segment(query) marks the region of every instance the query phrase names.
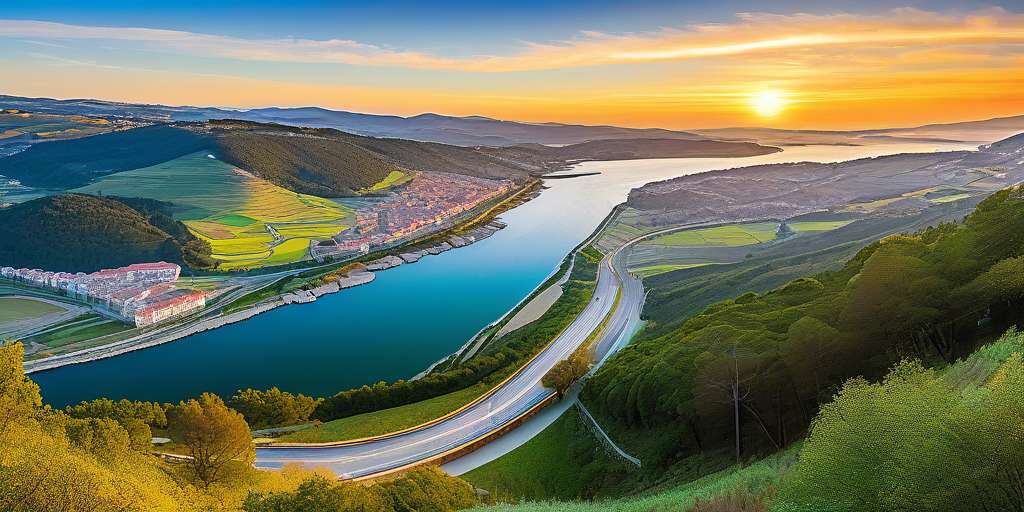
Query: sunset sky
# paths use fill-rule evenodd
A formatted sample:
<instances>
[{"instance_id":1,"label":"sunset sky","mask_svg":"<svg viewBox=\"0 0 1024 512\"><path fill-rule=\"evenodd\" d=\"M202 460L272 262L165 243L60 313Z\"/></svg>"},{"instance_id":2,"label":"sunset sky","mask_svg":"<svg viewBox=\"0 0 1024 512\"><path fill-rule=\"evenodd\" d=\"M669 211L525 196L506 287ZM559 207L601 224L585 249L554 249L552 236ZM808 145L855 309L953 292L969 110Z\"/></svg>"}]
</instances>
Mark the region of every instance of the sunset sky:
<instances>
[{"instance_id":1,"label":"sunset sky","mask_svg":"<svg viewBox=\"0 0 1024 512\"><path fill-rule=\"evenodd\" d=\"M732 126L843 129L903 126L1024 114L1024 6L963 1L759 2L580 2L509 2L498 8L483 2L336 2L294 0L287 3L250 1L191 2L186 10L157 3L49 0L5 5L0 14L0 94L236 107L313 105L342 110L405 115L432 112L523 120L687 129Z\"/></svg>"}]
</instances>

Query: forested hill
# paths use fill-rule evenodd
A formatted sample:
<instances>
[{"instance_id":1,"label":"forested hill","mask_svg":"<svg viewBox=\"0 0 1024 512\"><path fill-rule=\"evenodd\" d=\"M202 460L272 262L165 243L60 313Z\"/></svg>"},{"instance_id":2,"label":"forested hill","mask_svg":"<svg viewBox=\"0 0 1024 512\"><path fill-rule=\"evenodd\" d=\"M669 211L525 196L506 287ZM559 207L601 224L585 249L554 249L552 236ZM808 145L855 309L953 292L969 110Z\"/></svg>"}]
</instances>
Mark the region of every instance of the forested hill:
<instances>
[{"instance_id":1,"label":"forested hill","mask_svg":"<svg viewBox=\"0 0 1024 512\"><path fill-rule=\"evenodd\" d=\"M27 186L64 190L78 187L104 175L156 165L197 151L208 151L238 167L293 191L328 197L349 196L356 190L371 187L396 170L449 172L481 177L523 179L531 173L543 171L538 165L513 161L473 148L395 139L379 139L354 135L331 129L308 129L239 121L212 121L208 122L149 126L70 140L51 141L34 145L22 152L0 160L0 174L17 179Z\"/></svg>"},{"instance_id":2,"label":"forested hill","mask_svg":"<svg viewBox=\"0 0 1024 512\"><path fill-rule=\"evenodd\" d=\"M225 160L287 188L328 196L350 195L352 190L368 187L381 180L393 170L448 172L479 177L523 179L531 173L541 171L540 166L492 155L480 149L408 140L366 137L325 128L306 128L232 120L223 120L188 125L190 129L211 135L216 141L215 152Z\"/></svg>"},{"instance_id":3,"label":"forested hill","mask_svg":"<svg viewBox=\"0 0 1024 512\"><path fill-rule=\"evenodd\" d=\"M921 359L927 364L946 364L970 353L980 343L1024 319L1024 190L1013 187L986 198L962 224L946 224L911 235L894 236L868 246L838 270L796 280L780 288L762 294L750 293L712 305L664 335L639 339L606 363L587 384L583 394L585 402L628 438L647 439L638 433L656 431L672 445L651 448L646 454L654 465L669 465L695 453L730 450L734 441L735 406L740 410L742 457L784 446L802 436L820 403L828 399L846 379L860 375L875 380L905 356Z\"/></svg>"},{"instance_id":4,"label":"forested hill","mask_svg":"<svg viewBox=\"0 0 1024 512\"><path fill-rule=\"evenodd\" d=\"M95 178L118 172L150 166L194 152L210 146L211 141L192 132L164 125L155 125L75 139L53 141L36 144L19 153L0 159L0 174L20 180L23 184L34 187L53 189L68 189L85 185Z\"/></svg>"},{"instance_id":5,"label":"forested hill","mask_svg":"<svg viewBox=\"0 0 1024 512\"><path fill-rule=\"evenodd\" d=\"M0 210L0 265L70 272L88 272L135 263L161 261L185 263L200 267L209 266L209 246L196 239L181 225L163 213L160 202L128 199L132 206L115 199L76 194L67 194L40 198Z\"/></svg>"}]
</instances>

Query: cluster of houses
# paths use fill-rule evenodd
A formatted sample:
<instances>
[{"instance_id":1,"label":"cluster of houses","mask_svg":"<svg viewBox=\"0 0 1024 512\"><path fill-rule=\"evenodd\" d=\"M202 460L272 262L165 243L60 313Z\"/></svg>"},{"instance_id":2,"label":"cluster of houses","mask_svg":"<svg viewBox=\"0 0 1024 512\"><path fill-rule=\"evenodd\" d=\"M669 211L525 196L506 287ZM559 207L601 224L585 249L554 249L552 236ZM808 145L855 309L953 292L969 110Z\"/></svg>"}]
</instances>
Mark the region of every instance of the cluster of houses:
<instances>
[{"instance_id":1,"label":"cluster of houses","mask_svg":"<svg viewBox=\"0 0 1024 512\"><path fill-rule=\"evenodd\" d=\"M87 274L83 273L54 272L31 269L0 268L0 277L52 290L93 305L112 315L141 327L151 325L204 308L206 296L204 292L180 288L176 285L181 269L178 264L159 262L138 264L112 269L106 269Z\"/></svg>"},{"instance_id":2,"label":"cluster of houses","mask_svg":"<svg viewBox=\"0 0 1024 512\"><path fill-rule=\"evenodd\" d=\"M372 248L395 243L428 229L441 227L450 219L472 209L486 201L499 197L511 191L515 185L506 179L501 181L441 173L421 172L407 185L384 201L356 212L357 222L355 227L342 232L330 239L311 243L310 252L315 259L321 260L326 257L347 254L367 253Z\"/></svg>"}]
</instances>

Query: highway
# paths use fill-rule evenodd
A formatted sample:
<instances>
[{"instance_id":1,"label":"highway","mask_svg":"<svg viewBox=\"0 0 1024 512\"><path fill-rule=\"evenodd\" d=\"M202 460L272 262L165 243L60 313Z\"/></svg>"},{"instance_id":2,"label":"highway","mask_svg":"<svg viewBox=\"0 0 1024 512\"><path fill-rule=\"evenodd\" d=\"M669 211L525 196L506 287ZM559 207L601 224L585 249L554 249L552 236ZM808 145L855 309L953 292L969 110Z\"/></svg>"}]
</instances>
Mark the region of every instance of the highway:
<instances>
[{"instance_id":1,"label":"highway","mask_svg":"<svg viewBox=\"0 0 1024 512\"><path fill-rule=\"evenodd\" d=\"M600 326L611 310L620 289L622 293L618 306L594 345L598 361L623 344L639 323L639 314L644 298L642 283L626 271L624 250L636 241L631 241L607 256L600 263L595 291L589 303L568 328L516 374L493 391L491 395L460 412L439 422L414 430L364 441L313 445L270 446L257 448L256 467L272 469L296 462L315 467L327 467L344 480L364 478L430 461L470 443L494 434L555 393L541 384L542 377L558 362L566 358Z\"/></svg>"}]
</instances>

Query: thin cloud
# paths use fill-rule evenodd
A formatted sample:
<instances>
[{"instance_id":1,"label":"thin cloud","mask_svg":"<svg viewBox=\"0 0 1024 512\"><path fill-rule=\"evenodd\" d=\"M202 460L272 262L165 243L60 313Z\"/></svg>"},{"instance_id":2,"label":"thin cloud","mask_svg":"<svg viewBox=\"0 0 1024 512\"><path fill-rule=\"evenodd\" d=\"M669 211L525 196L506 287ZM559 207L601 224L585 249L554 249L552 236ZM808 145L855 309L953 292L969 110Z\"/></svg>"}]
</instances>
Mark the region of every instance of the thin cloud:
<instances>
[{"instance_id":1,"label":"thin cloud","mask_svg":"<svg viewBox=\"0 0 1024 512\"><path fill-rule=\"evenodd\" d=\"M341 64L492 73L544 70L614 64L727 58L754 55L784 60L811 51L827 54L840 51L854 53L875 50L896 54L905 51L968 45L1001 48L1024 43L1024 17L994 8L972 13L953 15L910 9L898 9L875 15L836 14L832 15L740 13L734 23L683 26L644 33L614 34L582 30L574 37L563 41L518 43L506 55L479 55L459 58L379 46L346 39L313 40L300 38L249 39L162 29L85 26L26 20L0 20L0 36L51 42L80 40L129 41L148 49L250 61Z\"/></svg>"}]
</instances>

